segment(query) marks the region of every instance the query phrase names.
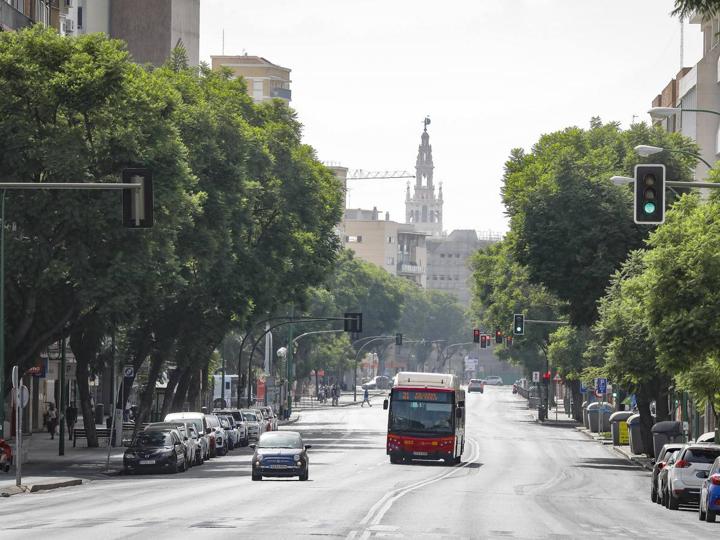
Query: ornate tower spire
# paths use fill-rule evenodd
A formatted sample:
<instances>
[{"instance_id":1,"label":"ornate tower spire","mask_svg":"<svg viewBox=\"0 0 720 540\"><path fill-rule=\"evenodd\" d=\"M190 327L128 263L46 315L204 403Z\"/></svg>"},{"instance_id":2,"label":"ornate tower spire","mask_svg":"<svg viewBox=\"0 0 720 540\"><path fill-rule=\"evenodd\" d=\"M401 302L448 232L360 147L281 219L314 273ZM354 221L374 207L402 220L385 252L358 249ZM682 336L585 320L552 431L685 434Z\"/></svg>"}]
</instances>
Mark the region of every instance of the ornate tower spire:
<instances>
[{"instance_id":1,"label":"ornate tower spire","mask_svg":"<svg viewBox=\"0 0 720 540\"><path fill-rule=\"evenodd\" d=\"M409 186L406 197L406 223L414 223L417 230L436 236L442 235L442 190L440 190L440 197L436 198L433 177L434 166L432 156L432 147L429 142L429 134L426 127L430 124L430 118L426 117L423 122L424 129L421 135L421 142L418 148L418 153L416 161L416 181L412 198L410 197Z\"/></svg>"}]
</instances>

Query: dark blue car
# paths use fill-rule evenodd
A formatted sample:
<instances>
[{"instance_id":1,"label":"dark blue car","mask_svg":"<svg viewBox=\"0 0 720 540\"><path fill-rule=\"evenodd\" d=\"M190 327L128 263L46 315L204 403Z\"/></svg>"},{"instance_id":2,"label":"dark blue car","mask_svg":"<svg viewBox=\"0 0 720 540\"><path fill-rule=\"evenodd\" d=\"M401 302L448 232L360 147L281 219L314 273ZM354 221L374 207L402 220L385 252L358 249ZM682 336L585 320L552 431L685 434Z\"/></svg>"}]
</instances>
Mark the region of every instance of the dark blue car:
<instances>
[{"instance_id":1,"label":"dark blue car","mask_svg":"<svg viewBox=\"0 0 720 540\"><path fill-rule=\"evenodd\" d=\"M720 512L720 457L715 459L701 490L699 508L699 519L709 522L715 522L717 514Z\"/></svg>"},{"instance_id":2,"label":"dark blue car","mask_svg":"<svg viewBox=\"0 0 720 540\"><path fill-rule=\"evenodd\" d=\"M289 431L273 431L263 433L256 445L251 445L255 450L252 460L252 481L258 481L265 477L291 477L298 476L301 481L307 480L309 472L309 460L306 452L312 445L304 445L300 433Z\"/></svg>"}]
</instances>

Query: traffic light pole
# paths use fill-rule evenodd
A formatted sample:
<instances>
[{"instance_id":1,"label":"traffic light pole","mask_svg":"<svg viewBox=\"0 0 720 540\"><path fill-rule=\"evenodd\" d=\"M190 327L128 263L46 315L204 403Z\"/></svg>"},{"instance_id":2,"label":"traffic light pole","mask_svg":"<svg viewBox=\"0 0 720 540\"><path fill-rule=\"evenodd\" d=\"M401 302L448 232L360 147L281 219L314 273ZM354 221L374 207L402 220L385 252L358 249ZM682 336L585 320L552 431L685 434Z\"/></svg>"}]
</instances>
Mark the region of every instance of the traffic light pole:
<instances>
[{"instance_id":1,"label":"traffic light pole","mask_svg":"<svg viewBox=\"0 0 720 540\"><path fill-rule=\"evenodd\" d=\"M366 346L376 341L380 341L390 339L394 340L396 336L369 336L353 342L353 346L362 340L369 340L360 347L356 354L354 365L353 397L353 401L356 402L357 400L357 365L360 353L364 350Z\"/></svg>"}]
</instances>

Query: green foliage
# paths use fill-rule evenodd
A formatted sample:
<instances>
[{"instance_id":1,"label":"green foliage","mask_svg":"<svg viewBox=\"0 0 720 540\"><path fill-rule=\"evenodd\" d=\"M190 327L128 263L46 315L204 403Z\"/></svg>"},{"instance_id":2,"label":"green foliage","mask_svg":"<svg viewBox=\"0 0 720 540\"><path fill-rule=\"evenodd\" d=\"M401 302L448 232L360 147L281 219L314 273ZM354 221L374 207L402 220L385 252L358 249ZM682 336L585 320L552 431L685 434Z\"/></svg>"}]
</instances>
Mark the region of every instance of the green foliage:
<instances>
[{"instance_id":1,"label":"green foliage","mask_svg":"<svg viewBox=\"0 0 720 540\"><path fill-rule=\"evenodd\" d=\"M507 239L476 253L471 262L473 273L473 301L471 310L476 321L483 332L491 334L498 328L506 335L512 335L513 313L524 313L528 319L545 320L558 320L567 306L549 292L545 287L530 282L527 269L516 261L511 248L511 242ZM511 349L504 346L496 348L496 353L501 359L510 361L523 367L527 373L544 369L546 359L545 354L550 334L554 327L544 325L526 324L525 336L515 336Z\"/></svg>"},{"instance_id":2,"label":"green foliage","mask_svg":"<svg viewBox=\"0 0 720 540\"><path fill-rule=\"evenodd\" d=\"M596 301L602 296L611 276L631 250L641 247L647 231L633 224L630 191L626 188L612 185L608 179L614 175L629 175L639 159L632 148L640 143L692 151L695 147L687 139L639 124L626 131L621 131L615 123L605 124L594 118L589 130L572 128L542 136L529 155L515 149L506 165L503 192L503 200L511 219L511 239L513 251L519 263L527 267L531 281L545 286L560 299L568 302L568 314L572 325L590 326L597 317ZM690 180L691 157L667 153L662 156L670 178Z\"/></svg>"},{"instance_id":3,"label":"green foliage","mask_svg":"<svg viewBox=\"0 0 720 540\"><path fill-rule=\"evenodd\" d=\"M716 15L720 10L720 0L675 0L675 6L672 12L672 15L677 16L681 19L687 20L693 15L697 13L701 14L706 19Z\"/></svg>"},{"instance_id":4,"label":"green foliage","mask_svg":"<svg viewBox=\"0 0 720 540\"><path fill-rule=\"evenodd\" d=\"M577 380L581 379L582 373L587 366L584 358L584 354L591 336L590 329L586 327L578 328L571 326L562 326L553 332L550 336L548 350L548 358L551 366L554 367L565 380Z\"/></svg>"}]
</instances>

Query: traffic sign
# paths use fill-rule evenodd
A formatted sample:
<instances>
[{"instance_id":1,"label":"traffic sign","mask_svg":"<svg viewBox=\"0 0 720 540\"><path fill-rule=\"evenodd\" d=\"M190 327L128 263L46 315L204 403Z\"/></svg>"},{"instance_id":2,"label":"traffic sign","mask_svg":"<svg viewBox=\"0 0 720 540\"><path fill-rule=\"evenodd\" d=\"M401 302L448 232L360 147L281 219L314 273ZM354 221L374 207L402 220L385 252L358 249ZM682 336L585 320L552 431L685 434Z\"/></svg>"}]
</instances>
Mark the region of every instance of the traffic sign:
<instances>
[{"instance_id":1,"label":"traffic sign","mask_svg":"<svg viewBox=\"0 0 720 540\"><path fill-rule=\"evenodd\" d=\"M560 382L562 380L559 374L557 372L553 379L556 382Z\"/></svg>"},{"instance_id":2,"label":"traffic sign","mask_svg":"<svg viewBox=\"0 0 720 540\"><path fill-rule=\"evenodd\" d=\"M599 378L597 379L596 380L596 387L597 393L602 394L606 394L607 388L607 379L605 378Z\"/></svg>"},{"instance_id":3,"label":"traffic sign","mask_svg":"<svg viewBox=\"0 0 720 540\"><path fill-rule=\"evenodd\" d=\"M538 371L533 371L532 376L532 382L536 382L534 383L540 382L540 372Z\"/></svg>"},{"instance_id":4,"label":"traffic sign","mask_svg":"<svg viewBox=\"0 0 720 540\"><path fill-rule=\"evenodd\" d=\"M132 365L128 365L123 367L123 377L127 378L131 378L134 377L134 368Z\"/></svg>"}]
</instances>

